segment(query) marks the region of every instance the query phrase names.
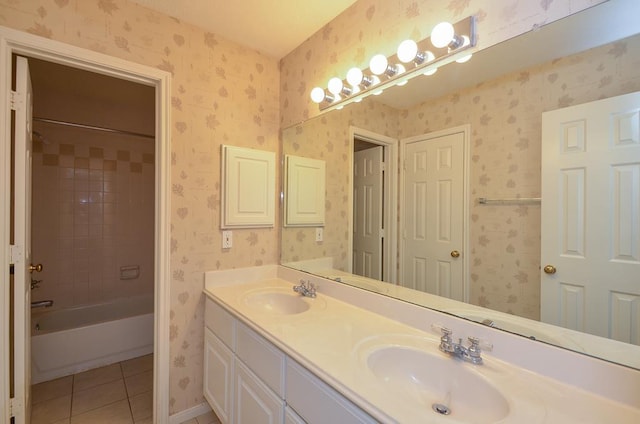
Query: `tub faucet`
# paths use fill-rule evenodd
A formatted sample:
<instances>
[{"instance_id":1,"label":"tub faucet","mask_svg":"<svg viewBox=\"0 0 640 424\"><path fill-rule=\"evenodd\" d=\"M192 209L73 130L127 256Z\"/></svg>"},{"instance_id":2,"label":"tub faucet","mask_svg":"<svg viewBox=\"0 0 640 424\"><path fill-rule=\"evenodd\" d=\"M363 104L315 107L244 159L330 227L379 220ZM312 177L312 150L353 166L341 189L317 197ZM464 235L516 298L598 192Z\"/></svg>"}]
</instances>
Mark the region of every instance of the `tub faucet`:
<instances>
[{"instance_id":1,"label":"tub faucet","mask_svg":"<svg viewBox=\"0 0 640 424\"><path fill-rule=\"evenodd\" d=\"M293 290L297 293L301 294L302 296L314 298L316 297L316 289L315 284L314 284L310 282L305 282L305 281L301 279L300 281L300 285L296 286L293 287Z\"/></svg>"},{"instance_id":2,"label":"tub faucet","mask_svg":"<svg viewBox=\"0 0 640 424\"><path fill-rule=\"evenodd\" d=\"M53 300L43 300L41 301L37 301L31 302L31 308L49 307L53 306Z\"/></svg>"},{"instance_id":3,"label":"tub faucet","mask_svg":"<svg viewBox=\"0 0 640 424\"><path fill-rule=\"evenodd\" d=\"M461 338L456 342L453 341L451 329L439 325L433 324L432 328L441 332L441 335L439 349L445 353L476 365L480 365L483 363L482 350L492 350L492 344L475 337L468 337L469 346L464 346Z\"/></svg>"}]
</instances>

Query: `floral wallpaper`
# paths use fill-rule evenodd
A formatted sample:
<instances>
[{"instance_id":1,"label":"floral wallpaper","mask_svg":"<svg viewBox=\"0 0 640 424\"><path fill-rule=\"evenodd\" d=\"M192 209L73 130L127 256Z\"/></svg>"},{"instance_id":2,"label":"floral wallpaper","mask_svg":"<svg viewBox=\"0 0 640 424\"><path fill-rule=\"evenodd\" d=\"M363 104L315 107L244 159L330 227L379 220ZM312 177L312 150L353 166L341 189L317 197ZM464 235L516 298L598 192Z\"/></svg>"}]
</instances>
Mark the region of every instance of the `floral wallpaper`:
<instances>
[{"instance_id":1,"label":"floral wallpaper","mask_svg":"<svg viewBox=\"0 0 640 424\"><path fill-rule=\"evenodd\" d=\"M307 121L303 124L285 129L282 134L282 153L286 154L324 160L326 168L325 219L323 242L315 242L315 227L294 227L282 228L281 263L323 258L332 258L333 268L346 271L351 268L348 260L349 240L349 222L351 218L348 206L350 176L349 171L354 156L350 150L349 130L350 126L366 129L382 135L393 136L398 133L397 124L397 111L387 106L374 102L365 102L358 104L354 104L343 110L331 112Z\"/></svg>"},{"instance_id":2,"label":"floral wallpaper","mask_svg":"<svg viewBox=\"0 0 640 424\"><path fill-rule=\"evenodd\" d=\"M445 19L458 20L475 13L478 17L481 30L480 46L484 48L529 30L539 23L556 20L603 0L545 0L537 2L481 0L397 0L360 0L280 61L227 40L223 36L193 26L125 0L0 0L0 25L164 70L172 75L171 179L173 192L171 200L171 316L170 413L176 413L202 403L203 313L203 271L275 263L279 256L279 229L235 230L233 250L221 250L220 215L220 144L228 144L278 152L279 128L293 125L319 113L307 96L313 86L324 85L331 75L342 75L353 65L363 66L374 52L391 53L399 41L409 36L421 38L438 22Z\"/></svg>"},{"instance_id":3,"label":"floral wallpaper","mask_svg":"<svg viewBox=\"0 0 640 424\"><path fill-rule=\"evenodd\" d=\"M249 48L233 43L220 36L124 0L0 0L0 25L164 70L172 74L171 180L172 184L171 219L170 410L173 414L202 403L203 319L203 273L208 270L277 263L279 237L277 229L234 230L234 248L225 251L221 250L220 215L220 144L227 144L272 151L279 150L279 72L278 61Z\"/></svg>"}]
</instances>

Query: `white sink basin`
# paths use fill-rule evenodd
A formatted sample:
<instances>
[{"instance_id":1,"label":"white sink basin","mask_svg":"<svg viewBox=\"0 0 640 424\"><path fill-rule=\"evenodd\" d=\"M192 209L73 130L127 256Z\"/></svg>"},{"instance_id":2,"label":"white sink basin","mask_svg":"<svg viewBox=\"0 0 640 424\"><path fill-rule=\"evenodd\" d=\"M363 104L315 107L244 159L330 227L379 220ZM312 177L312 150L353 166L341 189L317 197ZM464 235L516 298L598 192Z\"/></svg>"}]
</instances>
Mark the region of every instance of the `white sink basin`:
<instances>
[{"instance_id":1,"label":"white sink basin","mask_svg":"<svg viewBox=\"0 0 640 424\"><path fill-rule=\"evenodd\" d=\"M244 303L252 308L265 312L276 314L287 315L299 314L305 312L311 308L313 302L322 303L322 300L308 298L283 288L267 288L248 292L243 297Z\"/></svg>"},{"instance_id":2,"label":"white sink basin","mask_svg":"<svg viewBox=\"0 0 640 424\"><path fill-rule=\"evenodd\" d=\"M475 365L464 363L458 360L442 355L438 352L430 353L413 348L394 345L371 350L367 358L367 366L379 381L387 386L390 397L398 397L400 401L405 401L424 405L425 423L429 414L444 415L453 422L493 423L502 419L508 415L510 410L508 402L501 393L474 369Z\"/></svg>"}]
</instances>

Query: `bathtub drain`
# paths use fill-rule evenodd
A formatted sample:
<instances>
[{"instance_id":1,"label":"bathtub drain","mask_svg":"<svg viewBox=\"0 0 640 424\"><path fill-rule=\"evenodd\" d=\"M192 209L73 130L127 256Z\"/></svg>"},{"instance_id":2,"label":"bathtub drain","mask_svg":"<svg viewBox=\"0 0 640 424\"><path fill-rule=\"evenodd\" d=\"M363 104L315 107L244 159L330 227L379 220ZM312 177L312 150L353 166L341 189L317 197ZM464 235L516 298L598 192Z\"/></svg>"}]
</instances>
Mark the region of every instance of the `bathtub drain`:
<instances>
[{"instance_id":1,"label":"bathtub drain","mask_svg":"<svg viewBox=\"0 0 640 424\"><path fill-rule=\"evenodd\" d=\"M432 409L439 414L444 415L450 415L451 411L449 407L443 404L437 403L432 404Z\"/></svg>"}]
</instances>

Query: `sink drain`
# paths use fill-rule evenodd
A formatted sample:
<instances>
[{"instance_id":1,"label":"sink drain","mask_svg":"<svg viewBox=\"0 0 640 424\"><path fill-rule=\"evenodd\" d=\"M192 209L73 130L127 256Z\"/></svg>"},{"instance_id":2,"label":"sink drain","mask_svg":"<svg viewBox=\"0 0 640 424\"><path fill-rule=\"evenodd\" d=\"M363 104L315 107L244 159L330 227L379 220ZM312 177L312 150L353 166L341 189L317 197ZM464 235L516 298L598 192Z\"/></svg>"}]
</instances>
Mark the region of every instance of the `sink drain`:
<instances>
[{"instance_id":1,"label":"sink drain","mask_svg":"<svg viewBox=\"0 0 640 424\"><path fill-rule=\"evenodd\" d=\"M437 403L432 404L432 409L439 414L444 415L450 415L451 413L451 409L447 406L443 404Z\"/></svg>"}]
</instances>

